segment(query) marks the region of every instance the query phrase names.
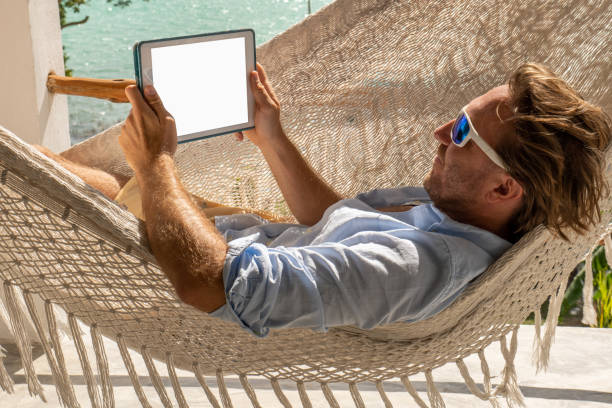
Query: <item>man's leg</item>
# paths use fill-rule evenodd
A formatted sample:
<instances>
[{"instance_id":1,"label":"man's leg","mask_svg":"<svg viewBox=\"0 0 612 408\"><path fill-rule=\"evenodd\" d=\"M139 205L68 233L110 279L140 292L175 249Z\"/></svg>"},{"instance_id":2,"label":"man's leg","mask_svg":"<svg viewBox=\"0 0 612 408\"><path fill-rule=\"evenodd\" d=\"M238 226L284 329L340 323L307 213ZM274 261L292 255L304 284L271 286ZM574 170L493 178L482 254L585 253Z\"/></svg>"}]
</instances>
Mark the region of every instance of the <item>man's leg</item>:
<instances>
[{"instance_id":1,"label":"man's leg","mask_svg":"<svg viewBox=\"0 0 612 408\"><path fill-rule=\"evenodd\" d=\"M66 169L79 177L88 184L97 189L110 199L115 200L122 205L139 218L144 220L144 215L142 211L140 193L137 183L134 178L127 180L119 179L112 175L99 169L93 168L67 159L59 155L54 153L46 147L38 145L32 145L38 150L59 164ZM251 213L256 214L267 220L274 222L293 222L292 218L280 216L264 211L227 206L200 198L192 194L191 197L199 208L210 218L221 215L226 215L244 213Z\"/></svg>"},{"instance_id":2,"label":"man's leg","mask_svg":"<svg viewBox=\"0 0 612 408\"><path fill-rule=\"evenodd\" d=\"M121 188L120 182L112 175L101 170L90 167L68 160L61 156L54 153L46 147L38 145L34 145L35 148L59 164L66 169L79 177L88 184L101 192L109 198L114 200Z\"/></svg>"}]
</instances>

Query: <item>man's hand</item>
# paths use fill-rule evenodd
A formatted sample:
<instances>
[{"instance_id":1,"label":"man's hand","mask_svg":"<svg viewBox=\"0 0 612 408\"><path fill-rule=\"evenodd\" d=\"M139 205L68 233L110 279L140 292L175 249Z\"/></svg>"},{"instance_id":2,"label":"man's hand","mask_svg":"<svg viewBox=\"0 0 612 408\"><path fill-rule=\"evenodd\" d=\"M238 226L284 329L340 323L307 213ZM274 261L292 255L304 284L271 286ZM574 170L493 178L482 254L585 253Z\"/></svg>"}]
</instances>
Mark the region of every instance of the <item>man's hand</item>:
<instances>
[{"instance_id":1,"label":"man's hand","mask_svg":"<svg viewBox=\"0 0 612 408\"><path fill-rule=\"evenodd\" d=\"M177 133L173 118L165 109L153 87L145 89L146 101L135 86L126 88L126 94L132 105L132 109L122 129L119 141L128 162L135 172L141 193L142 204L150 246L161 268L174 287L180 299L205 312L212 311L226 303L222 275L227 249L226 242L213 225L195 205L179 180L173 158L177 145Z\"/></svg>"},{"instance_id":2,"label":"man's hand","mask_svg":"<svg viewBox=\"0 0 612 408\"><path fill-rule=\"evenodd\" d=\"M119 143L124 152L127 161L135 172L137 176L148 168L159 157L166 154L172 157L177 149L177 133L174 119L165 109L159 96L152 86L146 86L145 91L146 101L137 87L133 85L126 87L126 94L133 108L121 129L121 134L119 138Z\"/></svg>"},{"instance_id":3,"label":"man's hand","mask_svg":"<svg viewBox=\"0 0 612 408\"><path fill-rule=\"evenodd\" d=\"M269 142L273 139L283 136L280 119L280 104L268 80L266 73L261 65L257 62L257 71L252 71L249 78L251 87L255 101L255 128L243 131L238 133L238 140L242 140L245 136L256 145L261 148L263 143Z\"/></svg>"},{"instance_id":4,"label":"man's hand","mask_svg":"<svg viewBox=\"0 0 612 408\"><path fill-rule=\"evenodd\" d=\"M298 221L303 224L312 225L320 220L325 210L331 205L340 200L341 196L337 193L310 167L301 154L284 133L280 120L280 104L270 84L262 66L257 63L257 71L251 72L250 77L250 83L256 104L255 111L255 128L238 133L239 141L245 135L260 149L270 168L291 211Z\"/></svg>"}]
</instances>

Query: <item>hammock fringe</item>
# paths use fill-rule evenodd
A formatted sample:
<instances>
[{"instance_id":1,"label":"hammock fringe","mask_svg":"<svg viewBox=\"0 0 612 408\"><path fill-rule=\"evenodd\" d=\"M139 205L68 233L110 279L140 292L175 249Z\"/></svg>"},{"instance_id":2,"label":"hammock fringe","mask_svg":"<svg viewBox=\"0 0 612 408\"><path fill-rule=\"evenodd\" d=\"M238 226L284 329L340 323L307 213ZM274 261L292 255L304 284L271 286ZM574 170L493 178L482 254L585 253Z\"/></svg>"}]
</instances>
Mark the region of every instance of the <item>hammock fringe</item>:
<instances>
[{"instance_id":1,"label":"hammock fringe","mask_svg":"<svg viewBox=\"0 0 612 408\"><path fill-rule=\"evenodd\" d=\"M18 305L14 287L9 281L4 281L4 291L11 327L14 335L24 371L29 392L31 396L39 396L43 402L47 402L42 386L38 380L34 369L31 346L31 342L25 327L25 316L23 315L22 308Z\"/></svg>"},{"instance_id":2,"label":"hammock fringe","mask_svg":"<svg viewBox=\"0 0 612 408\"><path fill-rule=\"evenodd\" d=\"M278 381L278 379L274 378L270 380L273 390L277 398L284 408L292 408L292 406L290 402L286 396L283 392Z\"/></svg>"},{"instance_id":3,"label":"hammock fringe","mask_svg":"<svg viewBox=\"0 0 612 408\"><path fill-rule=\"evenodd\" d=\"M331 408L340 408L340 406L333 394L333 393L327 382L323 382L319 384L321 388L324 396L329 404Z\"/></svg>"},{"instance_id":4,"label":"hammock fringe","mask_svg":"<svg viewBox=\"0 0 612 408\"><path fill-rule=\"evenodd\" d=\"M407 391L412 397L414 400L419 406L419 408L428 408L426 404L420 397L409 379L408 376L402 376L400 379Z\"/></svg>"},{"instance_id":5,"label":"hammock fringe","mask_svg":"<svg viewBox=\"0 0 612 408\"><path fill-rule=\"evenodd\" d=\"M175 396L176 399L180 408L189 408L188 404L183 393L176 371L175 367L172 353L168 352L166 355L166 360L167 370L170 377Z\"/></svg>"},{"instance_id":6,"label":"hammock fringe","mask_svg":"<svg viewBox=\"0 0 612 408\"><path fill-rule=\"evenodd\" d=\"M4 348L0 346L0 388L4 391L10 394L14 393L14 383L12 379L9 375L5 367L4 363L4 359L6 356L5 352L6 352Z\"/></svg>"},{"instance_id":7,"label":"hammock fringe","mask_svg":"<svg viewBox=\"0 0 612 408\"><path fill-rule=\"evenodd\" d=\"M583 298L583 316L581 322L582 324L593 327L597 325L597 315L593 303L593 281L592 258L592 251L589 251L589 253L585 259L585 277L582 294Z\"/></svg>"},{"instance_id":8,"label":"hammock fringe","mask_svg":"<svg viewBox=\"0 0 612 408\"><path fill-rule=\"evenodd\" d=\"M38 335L50 368L55 385L57 395L61 405L63 406L72 407L74 402L71 398L69 388L65 383L64 378L57 364L56 359L52 351L42 324L35 307L32 296L29 291L24 290L23 295L27 309Z\"/></svg>"},{"instance_id":9,"label":"hammock fringe","mask_svg":"<svg viewBox=\"0 0 612 408\"><path fill-rule=\"evenodd\" d=\"M612 236L610 233L610 229L608 229L604 235L603 237L604 245L604 249L606 260L610 260L611 263L612 261Z\"/></svg>"},{"instance_id":10,"label":"hammock fringe","mask_svg":"<svg viewBox=\"0 0 612 408\"><path fill-rule=\"evenodd\" d=\"M261 408L261 406L258 401L257 398L256 394L253 388L250 383L249 383L246 375L244 374L240 374L239 377L242 386L252 404L254 408Z\"/></svg>"},{"instance_id":11,"label":"hammock fringe","mask_svg":"<svg viewBox=\"0 0 612 408\"><path fill-rule=\"evenodd\" d=\"M379 394L385 405L385 408L393 408L393 406L391 402L388 398L384 389L383 384L381 380L377 380L379 381L376 381L376 387L379 393Z\"/></svg>"},{"instance_id":12,"label":"hammock fringe","mask_svg":"<svg viewBox=\"0 0 612 408\"><path fill-rule=\"evenodd\" d=\"M508 406L512 408L517 404L522 407L525 407L524 398L518 384L516 370L514 362L517 350L518 342L518 325L512 330L510 348L507 347L507 340L505 335L500 338L500 343L501 351L505 361L505 365L502 371L502 382L498 386L493 393L494 396L505 396Z\"/></svg>"},{"instance_id":13,"label":"hammock fringe","mask_svg":"<svg viewBox=\"0 0 612 408\"><path fill-rule=\"evenodd\" d=\"M427 384L427 393L431 408L445 408L446 406L442 397L435 384L433 377L432 371L433 370L429 369L425 371L426 382Z\"/></svg>"},{"instance_id":14,"label":"hammock fringe","mask_svg":"<svg viewBox=\"0 0 612 408\"><path fill-rule=\"evenodd\" d=\"M489 393L481 391L478 387L469 373L469 371L463 359L456 360L456 364L461 374L466 385L473 395L477 397L482 400L487 400L492 397Z\"/></svg>"},{"instance_id":15,"label":"hammock fringe","mask_svg":"<svg viewBox=\"0 0 612 408\"><path fill-rule=\"evenodd\" d=\"M298 393L300 398L300 400L303 406L303 408L312 408L312 404L309 398L303 381L298 381L297 384Z\"/></svg>"},{"instance_id":16,"label":"hammock fringe","mask_svg":"<svg viewBox=\"0 0 612 408\"><path fill-rule=\"evenodd\" d=\"M540 359L540 354L542 347L542 339L541 334L542 318L540 308L538 308L532 312L534 315L534 335L532 349L532 361L531 359L532 365L537 366Z\"/></svg>"},{"instance_id":17,"label":"hammock fringe","mask_svg":"<svg viewBox=\"0 0 612 408\"><path fill-rule=\"evenodd\" d=\"M583 308L582 312L583 316L581 322L583 324L592 327L597 327L597 313L594 306L593 299L594 290L593 281L593 276L592 261L593 253L598 246L596 244L589 252L585 260L585 279L582 292L583 298ZM612 262L612 237L610 233L611 228L609 225L606 231L597 244L603 240L605 257L608 262Z\"/></svg>"},{"instance_id":18,"label":"hammock fringe","mask_svg":"<svg viewBox=\"0 0 612 408\"><path fill-rule=\"evenodd\" d=\"M96 381L87 353L84 343L81 336L81 330L73 313L68 313L68 319L69 325L77 353L78 354L82 369L86 383L89 396L93 408L100 408L100 398Z\"/></svg>"},{"instance_id":19,"label":"hammock fringe","mask_svg":"<svg viewBox=\"0 0 612 408\"><path fill-rule=\"evenodd\" d=\"M12 338L15 338L15 334L13 333L11 325L8 311L6 305L6 301L4 298L4 291L0 289L0 323L2 323L7 329L8 327L8 331L7 335Z\"/></svg>"},{"instance_id":20,"label":"hammock fringe","mask_svg":"<svg viewBox=\"0 0 612 408\"><path fill-rule=\"evenodd\" d=\"M145 363L147 369L152 383L162 403L165 408L172 408L172 404L167 394L164 386L160 376L151 357L149 350L146 346L141 346L141 354Z\"/></svg>"},{"instance_id":21,"label":"hammock fringe","mask_svg":"<svg viewBox=\"0 0 612 408\"><path fill-rule=\"evenodd\" d=\"M365 405L362 398L356 383L355 382L351 382L350 384L349 382L349 390L351 394L353 400L357 408L365 408Z\"/></svg>"},{"instance_id":22,"label":"hammock fringe","mask_svg":"<svg viewBox=\"0 0 612 408\"><path fill-rule=\"evenodd\" d=\"M204 391L209 401L214 408L222 408L217 399L208 386L201 371L200 365L196 362L193 362L193 365L192 365L194 373L197 379Z\"/></svg>"},{"instance_id":23,"label":"hammock fringe","mask_svg":"<svg viewBox=\"0 0 612 408\"><path fill-rule=\"evenodd\" d=\"M59 372L62 378L62 382L66 387L66 391L68 394L68 398L71 403L70 407L78 408L80 405L77 399L72 382L68 373L59 336L53 305L49 300L46 300L44 305L46 317L51 343L57 364Z\"/></svg>"},{"instance_id":24,"label":"hammock fringe","mask_svg":"<svg viewBox=\"0 0 612 408\"><path fill-rule=\"evenodd\" d=\"M478 350L478 354L481 364L481 370L483 374L483 381L485 393L490 397L488 399L493 408L501 408L500 402L498 400L493 394L493 388L491 382L491 378L489 366L484 353L484 349Z\"/></svg>"},{"instance_id":25,"label":"hammock fringe","mask_svg":"<svg viewBox=\"0 0 612 408\"><path fill-rule=\"evenodd\" d=\"M556 329L564 297L565 291L567 287L567 278L561 280L561 282L555 293L551 296L545 326L545 333L538 352L538 357L536 361L536 372L540 372L541 370L545 370L548 366L550 356L550 352Z\"/></svg>"},{"instance_id":26,"label":"hammock fringe","mask_svg":"<svg viewBox=\"0 0 612 408\"><path fill-rule=\"evenodd\" d=\"M127 348L125 342L123 335L119 334L117 336L117 344L125 367L128 372L133 387L135 391L140 403L143 408L151 408L151 406L147 399L137 374L135 370L133 362L130 356Z\"/></svg>"},{"instance_id":27,"label":"hammock fringe","mask_svg":"<svg viewBox=\"0 0 612 408\"><path fill-rule=\"evenodd\" d=\"M104 408L115 408L115 402L112 382L110 376L108 361L105 350L103 340L98 328L98 325L94 323L90 327L90 331L98 368L98 373L100 377L103 401Z\"/></svg>"},{"instance_id":28,"label":"hammock fringe","mask_svg":"<svg viewBox=\"0 0 612 408\"><path fill-rule=\"evenodd\" d=\"M233 408L233 406L226 384L225 385L223 370L219 368L216 372L216 376L217 384L223 406L223 408Z\"/></svg>"}]
</instances>

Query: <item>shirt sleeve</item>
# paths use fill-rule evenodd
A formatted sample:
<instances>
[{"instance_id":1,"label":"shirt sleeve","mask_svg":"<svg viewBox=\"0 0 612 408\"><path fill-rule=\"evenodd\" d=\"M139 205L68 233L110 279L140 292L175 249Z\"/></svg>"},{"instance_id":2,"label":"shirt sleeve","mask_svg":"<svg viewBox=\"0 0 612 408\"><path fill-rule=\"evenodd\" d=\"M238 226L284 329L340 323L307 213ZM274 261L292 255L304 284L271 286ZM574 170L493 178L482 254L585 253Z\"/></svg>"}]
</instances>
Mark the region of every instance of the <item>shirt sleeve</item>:
<instances>
[{"instance_id":1,"label":"shirt sleeve","mask_svg":"<svg viewBox=\"0 0 612 408\"><path fill-rule=\"evenodd\" d=\"M284 247L269 248L262 244L250 242L246 239L230 241L223 273L227 304L211 314L216 317L235 322L256 335L265 337L272 328L301 327L324 331L333 326L352 325L366 329L399 320L410 321L423 319L431 313L434 304L445 298L449 290L453 267L445 240L434 234L413 229L408 237L395 235L391 232L359 232L339 242L290 248Z\"/></svg>"}]
</instances>

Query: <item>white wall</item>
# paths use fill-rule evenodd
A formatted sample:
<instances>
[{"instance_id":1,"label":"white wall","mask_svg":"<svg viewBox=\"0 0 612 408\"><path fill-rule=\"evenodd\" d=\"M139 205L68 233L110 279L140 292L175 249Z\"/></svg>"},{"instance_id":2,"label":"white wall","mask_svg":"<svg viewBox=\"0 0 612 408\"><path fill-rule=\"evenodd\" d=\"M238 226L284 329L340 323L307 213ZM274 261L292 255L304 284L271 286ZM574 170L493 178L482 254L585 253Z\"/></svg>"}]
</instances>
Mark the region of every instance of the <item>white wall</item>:
<instances>
[{"instance_id":1,"label":"white wall","mask_svg":"<svg viewBox=\"0 0 612 408\"><path fill-rule=\"evenodd\" d=\"M57 152L65 150L70 146L67 99L65 95L56 95L48 93L46 87L46 77L51 70L63 76L64 70L58 4L56 0L0 0L0 123L27 142L41 144L46 146Z\"/></svg>"},{"instance_id":2,"label":"white wall","mask_svg":"<svg viewBox=\"0 0 612 408\"><path fill-rule=\"evenodd\" d=\"M0 0L0 124L28 142L44 145L57 152L67 149L70 145L67 100L66 96L47 93L46 79L50 70L63 75L64 71L58 4L56 0ZM0 338L4 341L13 338L0 312ZM30 324L26 324L32 338L37 338Z\"/></svg>"}]
</instances>

